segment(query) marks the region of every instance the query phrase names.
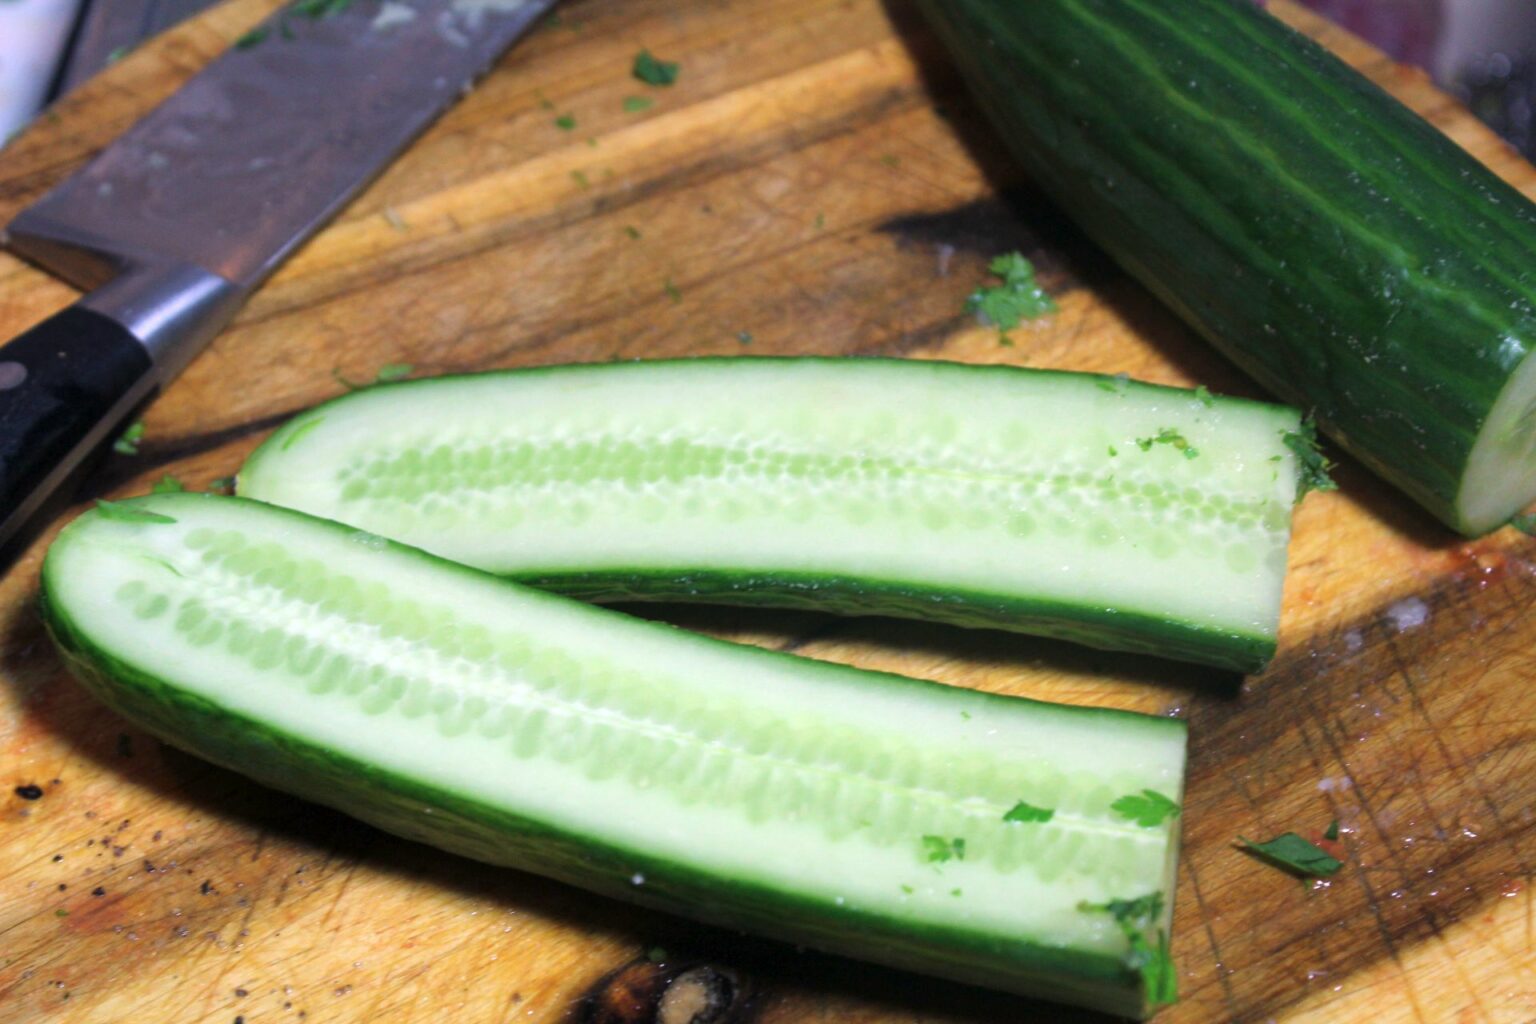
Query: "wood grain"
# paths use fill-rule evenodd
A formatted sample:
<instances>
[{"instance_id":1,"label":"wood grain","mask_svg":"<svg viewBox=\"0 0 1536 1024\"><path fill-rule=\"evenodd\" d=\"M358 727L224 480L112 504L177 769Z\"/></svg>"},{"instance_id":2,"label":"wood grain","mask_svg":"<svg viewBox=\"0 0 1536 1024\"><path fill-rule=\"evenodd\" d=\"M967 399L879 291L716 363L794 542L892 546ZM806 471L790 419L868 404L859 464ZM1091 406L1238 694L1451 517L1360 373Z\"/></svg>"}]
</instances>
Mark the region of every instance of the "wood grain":
<instances>
[{"instance_id":1,"label":"wood grain","mask_svg":"<svg viewBox=\"0 0 1536 1024\"><path fill-rule=\"evenodd\" d=\"M894 0L572 0L260 292L236 322L148 412L141 455L113 457L93 493L136 493L167 472L197 488L232 472L273 425L387 363L412 362L422 374L518 365L705 353L874 353L1099 370L1250 395L1249 385L1091 247L1013 172L908 9ZM1532 739L1535 543L1510 531L1464 544L1347 462L1340 493L1309 496L1297 516L1278 661L1250 679L1019 637L811 615L663 609L660 615L735 639L1002 692L1188 716L1193 744L1174 944L1185 998L1160 1021L1529 1021L1536 1018ZM0 1021L596 1021L586 993L629 963L633 978L659 946L670 965L704 960L739 972L756 1021L967 1024L1096 1018L723 934L609 903L531 876L487 869L382 835L161 747L94 704L60 667L33 610L43 539L0 586ZM0 156L0 220L46 189L274 6L271 0L234 0L144 47L71 96ZM1424 79L1288 6L1279 13L1320 38L1529 193L1536 173ZM960 311L991 255L1017 247L1035 258L1062 311L1003 345ZM1337 817L1348 864L1330 884L1309 890L1236 852L1235 835L1316 834ZM0 256L0 334L12 335L71 300L67 288ZM651 91L627 74L640 45L683 65L676 87ZM645 92L656 104L626 113L623 98Z\"/></svg>"}]
</instances>

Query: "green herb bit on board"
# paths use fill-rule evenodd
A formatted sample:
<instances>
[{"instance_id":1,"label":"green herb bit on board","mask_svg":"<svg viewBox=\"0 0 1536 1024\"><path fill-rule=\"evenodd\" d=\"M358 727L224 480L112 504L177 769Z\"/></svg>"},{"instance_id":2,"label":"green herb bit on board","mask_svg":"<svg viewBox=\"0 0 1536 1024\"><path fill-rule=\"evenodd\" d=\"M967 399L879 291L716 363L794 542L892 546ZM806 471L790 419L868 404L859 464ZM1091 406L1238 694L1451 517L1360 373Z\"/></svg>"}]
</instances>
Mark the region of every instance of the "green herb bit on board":
<instances>
[{"instance_id":1,"label":"green herb bit on board","mask_svg":"<svg viewBox=\"0 0 1536 1024\"><path fill-rule=\"evenodd\" d=\"M113 450L120 454L134 456L139 455L139 445L145 433L145 427L142 421L136 421L127 428L113 444Z\"/></svg>"},{"instance_id":2,"label":"green herb bit on board","mask_svg":"<svg viewBox=\"0 0 1536 1024\"><path fill-rule=\"evenodd\" d=\"M171 474L166 474L152 486L151 493L165 493L184 492L186 488L180 479Z\"/></svg>"},{"instance_id":3,"label":"green herb bit on board","mask_svg":"<svg viewBox=\"0 0 1536 1024\"><path fill-rule=\"evenodd\" d=\"M1294 832L1288 832L1266 842L1256 843L1244 837L1238 836L1243 849L1269 865L1304 879L1332 877L1342 866L1342 862L1317 846Z\"/></svg>"},{"instance_id":4,"label":"green herb bit on board","mask_svg":"<svg viewBox=\"0 0 1536 1024\"><path fill-rule=\"evenodd\" d=\"M1013 329L1026 319L1035 319L1057 310L1056 302L1037 284L1033 264L1017 251L997 257L989 264L988 271L1002 280L1001 284L980 287L967 299L966 310L980 315L986 322L1002 331Z\"/></svg>"},{"instance_id":5,"label":"green herb bit on board","mask_svg":"<svg viewBox=\"0 0 1536 1024\"><path fill-rule=\"evenodd\" d=\"M332 371L333 378L349 391L361 390L378 385L400 381L410 376L415 370L414 364L400 363L389 363L380 367L372 381L362 382L352 381L345 377L337 370Z\"/></svg>"},{"instance_id":6,"label":"green herb bit on board","mask_svg":"<svg viewBox=\"0 0 1536 1024\"><path fill-rule=\"evenodd\" d=\"M677 80L680 69L678 63L659 60L646 49L642 49L634 58L632 73L635 78L649 85L665 87L673 85Z\"/></svg>"},{"instance_id":7,"label":"green herb bit on board","mask_svg":"<svg viewBox=\"0 0 1536 1024\"><path fill-rule=\"evenodd\" d=\"M646 111L654 105L654 101L651 97L643 96L628 96L623 99L622 108L625 113L636 113Z\"/></svg>"}]
</instances>

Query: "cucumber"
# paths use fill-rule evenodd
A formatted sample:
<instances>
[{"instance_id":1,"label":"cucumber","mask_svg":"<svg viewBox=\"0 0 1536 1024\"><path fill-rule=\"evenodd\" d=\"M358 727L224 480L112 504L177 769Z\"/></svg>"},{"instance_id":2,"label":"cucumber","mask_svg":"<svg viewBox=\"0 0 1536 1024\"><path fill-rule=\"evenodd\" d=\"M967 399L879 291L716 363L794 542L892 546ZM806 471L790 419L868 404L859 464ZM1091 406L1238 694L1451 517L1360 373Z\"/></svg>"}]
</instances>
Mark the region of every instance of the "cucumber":
<instances>
[{"instance_id":1,"label":"cucumber","mask_svg":"<svg viewBox=\"0 0 1536 1024\"><path fill-rule=\"evenodd\" d=\"M1455 530L1474 536L1498 527L1536 494L1536 278L1527 270L1536 245L1536 207L1443 135L1315 43L1294 32L1249 0L1090 0L918 0L1005 143L1026 170L1100 245L1245 371L1276 395L1314 413L1326 434Z\"/></svg>"},{"instance_id":2,"label":"cucumber","mask_svg":"<svg viewBox=\"0 0 1536 1024\"><path fill-rule=\"evenodd\" d=\"M724 643L541 592L337 524L245 499L169 493L91 510L71 524L46 554L42 601L53 636L86 687L127 718L199 756L409 838L490 863L526 869L617 898L819 948L970 982L1131 1015L1145 1014L1173 980L1166 949L1177 854L1176 818L1141 819L1136 800L1172 811L1182 799L1186 727L1178 720L1003 697Z\"/></svg>"},{"instance_id":3,"label":"cucumber","mask_svg":"<svg viewBox=\"0 0 1536 1024\"><path fill-rule=\"evenodd\" d=\"M295 417L257 450L238 474L240 494L342 521L535 586L594 601L685 600L806 607L1001 628L1256 672L1273 655L1298 468L1285 438L1300 428L1293 409L1096 375L897 360L743 358L568 366L424 380L358 391Z\"/></svg>"}]
</instances>

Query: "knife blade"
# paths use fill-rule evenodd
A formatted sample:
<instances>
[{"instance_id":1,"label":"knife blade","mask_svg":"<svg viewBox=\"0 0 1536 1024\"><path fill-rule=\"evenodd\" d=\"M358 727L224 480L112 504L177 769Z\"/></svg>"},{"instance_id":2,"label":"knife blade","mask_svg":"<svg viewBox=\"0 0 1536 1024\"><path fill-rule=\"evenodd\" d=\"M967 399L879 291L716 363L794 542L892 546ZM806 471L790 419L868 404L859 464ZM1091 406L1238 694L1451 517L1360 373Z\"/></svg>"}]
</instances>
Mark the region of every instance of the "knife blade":
<instances>
[{"instance_id":1,"label":"knife blade","mask_svg":"<svg viewBox=\"0 0 1536 1024\"><path fill-rule=\"evenodd\" d=\"M77 303L0 347L0 550L10 555L42 508L121 427L204 347L262 282L484 73L557 0L297 0L265 21L72 176L14 218L0 239L9 249L87 292Z\"/></svg>"}]
</instances>

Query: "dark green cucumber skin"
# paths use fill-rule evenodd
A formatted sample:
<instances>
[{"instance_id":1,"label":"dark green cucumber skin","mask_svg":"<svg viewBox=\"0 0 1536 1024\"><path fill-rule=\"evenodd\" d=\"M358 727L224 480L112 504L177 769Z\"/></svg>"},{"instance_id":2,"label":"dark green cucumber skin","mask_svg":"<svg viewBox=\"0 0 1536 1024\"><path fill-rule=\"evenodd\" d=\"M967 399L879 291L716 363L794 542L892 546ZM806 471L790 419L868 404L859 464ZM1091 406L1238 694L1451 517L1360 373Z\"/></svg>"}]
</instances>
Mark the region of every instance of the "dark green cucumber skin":
<instances>
[{"instance_id":1,"label":"dark green cucumber skin","mask_svg":"<svg viewBox=\"0 0 1536 1024\"><path fill-rule=\"evenodd\" d=\"M594 603L657 602L700 603L827 612L846 615L893 616L963 627L1001 629L1101 648L1189 661L1244 673L1259 673L1275 655L1275 637L1213 628L1114 608L945 588L929 588L902 582L777 571L751 572L696 569L681 572L592 568L509 577L525 585Z\"/></svg>"},{"instance_id":2,"label":"dark green cucumber skin","mask_svg":"<svg viewBox=\"0 0 1536 1024\"><path fill-rule=\"evenodd\" d=\"M1245 0L1028 0L918 0L982 106L1024 168L1098 243L1225 354L1272 392L1315 413L1322 428L1347 450L1455 529L1468 532L1454 506L1471 447L1502 387L1536 340L1536 276L1527 271L1536 246L1536 207L1430 125L1320 47Z\"/></svg>"},{"instance_id":3,"label":"dark green cucumber skin","mask_svg":"<svg viewBox=\"0 0 1536 1024\"><path fill-rule=\"evenodd\" d=\"M567 830L342 754L191 693L117 656L94 641L49 594L49 567L45 561L40 608L49 633L75 677L106 706L167 743L268 786L338 810L392 834L486 863L528 871L606 896L718 926L752 932L830 952L982 986L1137 1018L1148 1016L1139 975L1119 957L985 935L852 908L745 880L726 877ZM857 674L895 686L941 686L913 678L805 661L806 671ZM489 575L390 541L387 546L437 564L447 572ZM728 645L750 657L803 661L779 652ZM968 701L1017 701L1021 699L968 690ZM273 515L321 522L303 514L266 505ZM1183 729L1182 721L1148 718L1149 726ZM1121 717L1126 713L1085 707L1073 712ZM326 524L350 535L351 528Z\"/></svg>"}]
</instances>

